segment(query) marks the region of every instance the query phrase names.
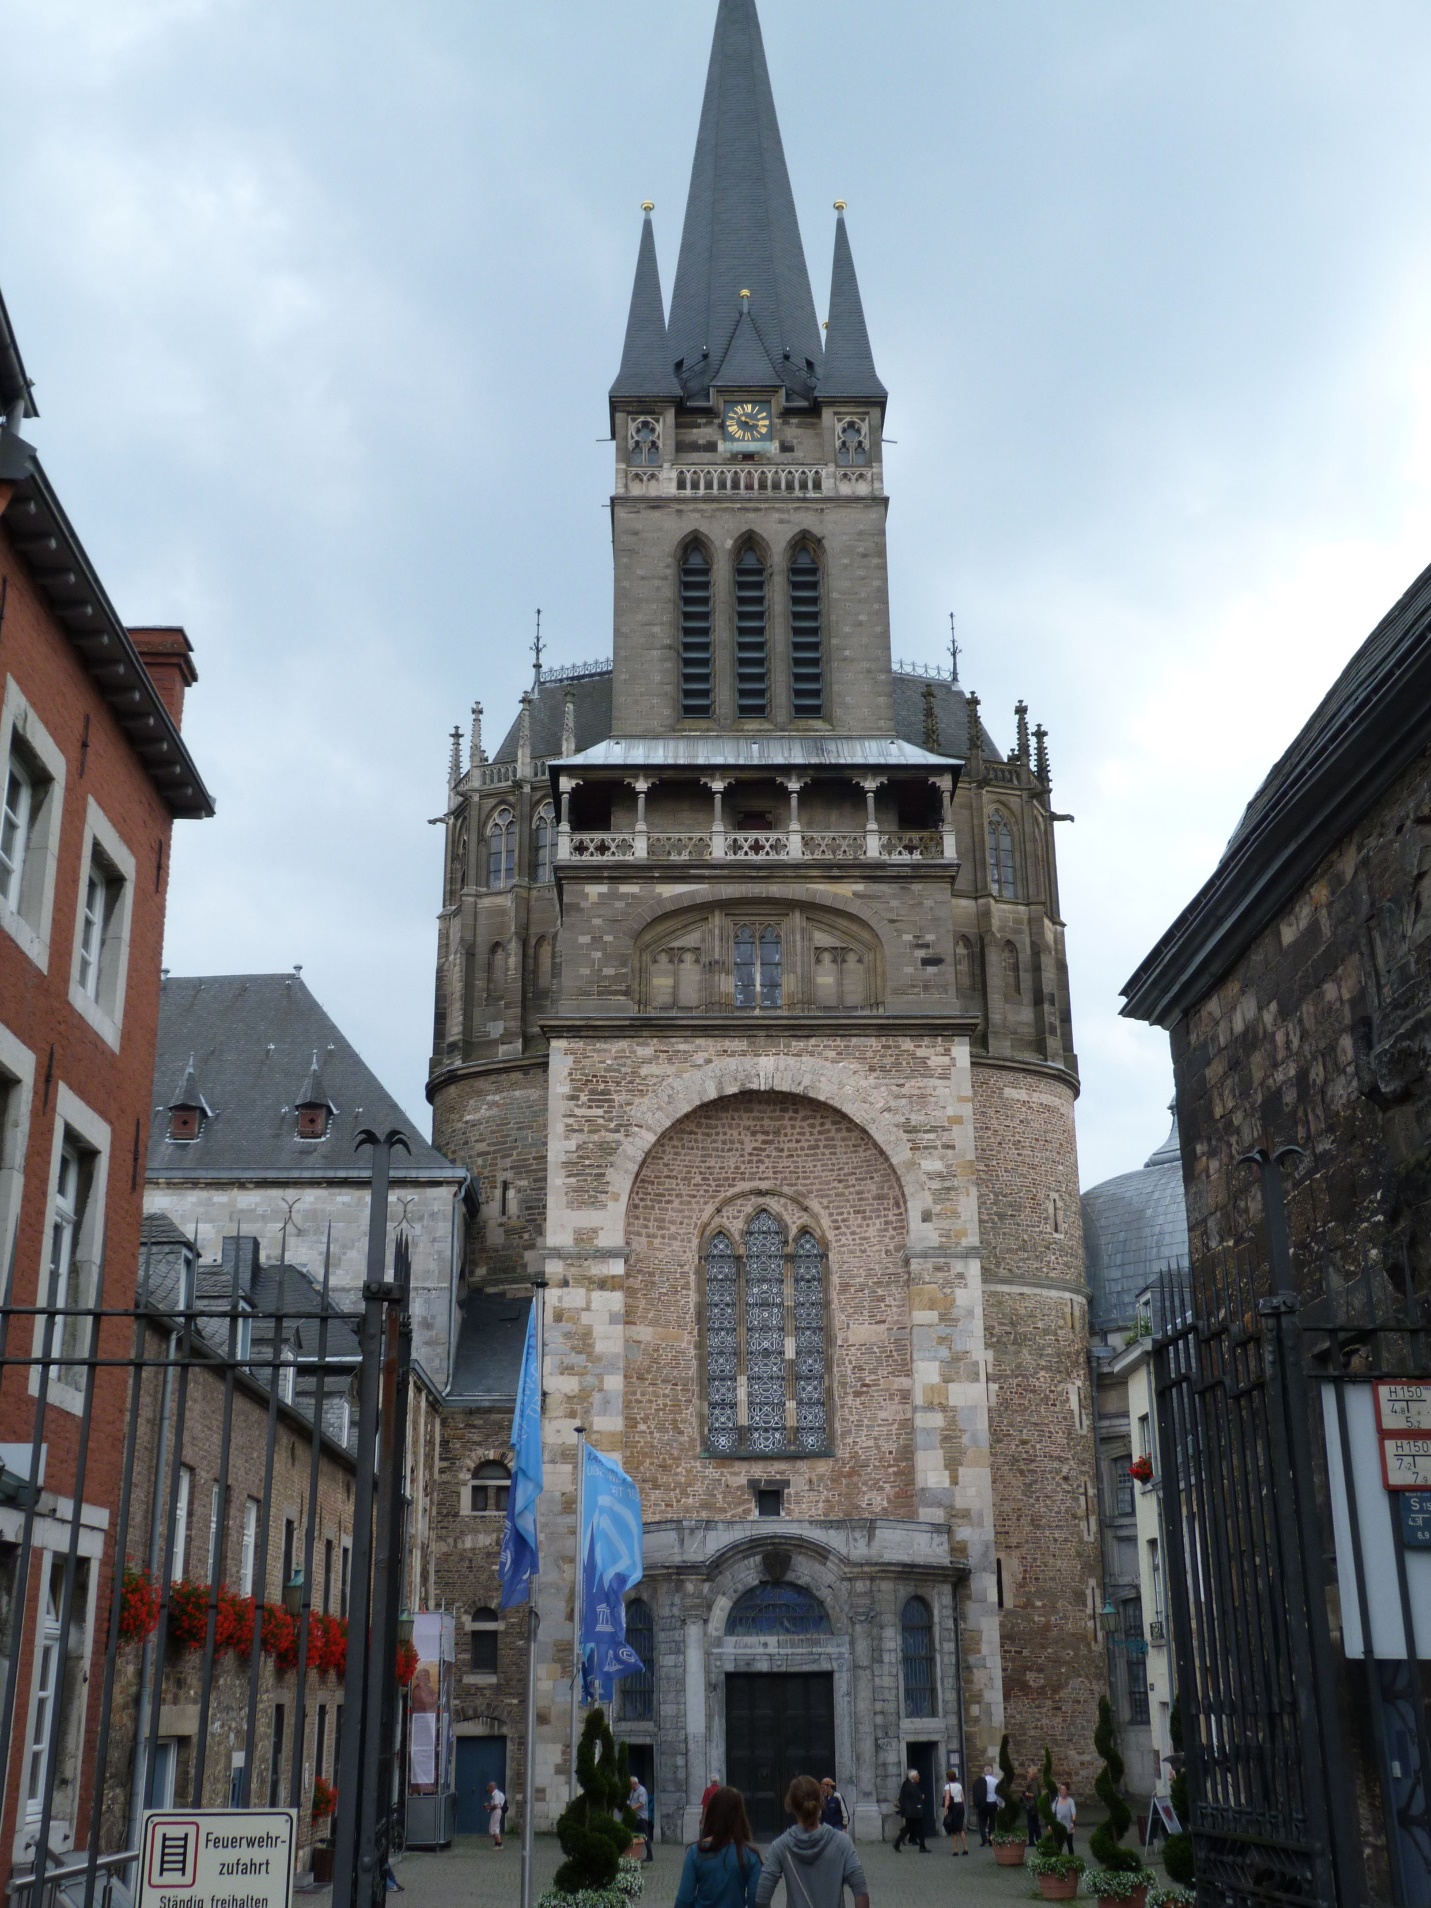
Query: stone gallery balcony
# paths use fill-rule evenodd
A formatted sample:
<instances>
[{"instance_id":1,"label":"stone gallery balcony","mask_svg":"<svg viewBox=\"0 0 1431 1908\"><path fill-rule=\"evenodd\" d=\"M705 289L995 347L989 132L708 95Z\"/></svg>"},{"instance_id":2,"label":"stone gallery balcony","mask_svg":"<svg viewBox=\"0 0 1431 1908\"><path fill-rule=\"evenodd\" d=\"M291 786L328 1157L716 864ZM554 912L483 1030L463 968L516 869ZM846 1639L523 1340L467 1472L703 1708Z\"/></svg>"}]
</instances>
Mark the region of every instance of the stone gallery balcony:
<instances>
[{"instance_id":1,"label":"stone gallery balcony","mask_svg":"<svg viewBox=\"0 0 1431 1908\"><path fill-rule=\"evenodd\" d=\"M690 861L726 860L871 859L948 862L957 860L952 831L892 831L876 828L863 831L804 830L798 827L774 832L730 830L659 832L640 826L628 831L558 831L557 861L639 860Z\"/></svg>"}]
</instances>

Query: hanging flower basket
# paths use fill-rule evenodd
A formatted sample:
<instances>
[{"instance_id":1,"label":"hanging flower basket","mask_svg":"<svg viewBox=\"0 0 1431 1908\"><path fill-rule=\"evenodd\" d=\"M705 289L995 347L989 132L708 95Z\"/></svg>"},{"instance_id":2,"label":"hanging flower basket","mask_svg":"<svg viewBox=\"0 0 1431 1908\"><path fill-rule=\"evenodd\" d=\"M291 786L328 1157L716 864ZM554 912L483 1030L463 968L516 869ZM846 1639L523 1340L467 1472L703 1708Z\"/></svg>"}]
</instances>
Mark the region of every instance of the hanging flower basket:
<instances>
[{"instance_id":1,"label":"hanging flower basket","mask_svg":"<svg viewBox=\"0 0 1431 1908\"><path fill-rule=\"evenodd\" d=\"M419 1663L419 1656L415 1645L408 1641L399 1643L397 1650L395 1670L397 1683L404 1688L411 1684Z\"/></svg>"},{"instance_id":2,"label":"hanging flower basket","mask_svg":"<svg viewBox=\"0 0 1431 1908\"><path fill-rule=\"evenodd\" d=\"M273 1658L277 1671L286 1672L296 1668L298 1653L298 1620L280 1605L265 1603L263 1609L262 1650Z\"/></svg>"},{"instance_id":3,"label":"hanging flower basket","mask_svg":"<svg viewBox=\"0 0 1431 1908\"><path fill-rule=\"evenodd\" d=\"M345 1621L336 1617L314 1614L309 1619L308 1667L316 1673L333 1673L341 1677L346 1671L347 1638L347 1626Z\"/></svg>"},{"instance_id":4,"label":"hanging flower basket","mask_svg":"<svg viewBox=\"0 0 1431 1908\"><path fill-rule=\"evenodd\" d=\"M255 1617L254 1598L241 1596L223 1586L219 1592L216 1631L216 1653L228 1652L239 1658L247 1658L252 1648Z\"/></svg>"},{"instance_id":5,"label":"hanging flower basket","mask_svg":"<svg viewBox=\"0 0 1431 1908\"><path fill-rule=\"evenodd\" d=\"M181 1579L170 1586L167 1640L171 1646L184 1650L199 1650L205 1645L211 1585Z\"/></svg>"},{"instance_id":6,"label":"hanging flower basket","mask_svg":"<svg viewBox=\"0 0 1431 1908\"><path fill-rule=\"evenodd\" d=\"M1140 1455L1129 1464L1129 1476L1140 1484L1148 1484L1152 1482L1154 1477L1154 1470L1151 1458L1146 1455Z\"/></svg>"},{"instance_id":7,"label":"hanging flower basket","mask_svg":"<svg viewBox=\"0 0 1431 1908\"><path fill-rule=\"evenodd\" d=\"M127 1641L140 1641L153 1633L158 1624L159 1600L157 1587L149 1571L137 1571L127 1565L123 1572L119 1626L120 1639Z\"/></svg>"}]
</instances>

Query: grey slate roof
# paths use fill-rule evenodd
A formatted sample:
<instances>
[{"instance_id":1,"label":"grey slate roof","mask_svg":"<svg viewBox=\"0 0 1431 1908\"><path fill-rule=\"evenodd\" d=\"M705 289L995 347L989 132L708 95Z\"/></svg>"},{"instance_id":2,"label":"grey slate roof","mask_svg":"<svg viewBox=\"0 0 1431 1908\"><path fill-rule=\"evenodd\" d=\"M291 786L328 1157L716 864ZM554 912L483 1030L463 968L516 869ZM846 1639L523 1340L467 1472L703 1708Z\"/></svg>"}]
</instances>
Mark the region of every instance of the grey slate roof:
<instances>
[{"instance_id":1,"label":"grey slate roof","mask_svg":"<svg viewBox=\"0 0 1431 1908\"><path fill-rule=\"evenodd\" d=\"M1275 919L1320 862L1426 746L1431 729L1431 573L1426 568L1367 638L1249 803L1215 871L1138 967L1123 989L1126 1015L1169 1027L1224 976L1254 939Z\"/></svg>"},{"instance_id":2,"label":"grey slate roof","mask_svg":"<svg viewBox=\"0 0 1431 1908\"><path fill-rule=\"evenodd\" d=\"M931 682L934 689L935 713L939 736L938 751L963 760L970 752L967 696L963 688L943 678L922 677L896 672L893 677L893 701L896 734L920 748L924 748L924 687ZM1005 758L981 719L980 728L984 753L1001 761Z\"/></svg>"},{"instance_id":3,"label":"grey slate roof","mask_svg":"<svg viewBox=\"0 0 1431 1908\"><path fill-rule=\"evenodd\" d=\"M645 212L620 369L609 393L611 399L657 399L681 396L681 387L672 370L651 215Z\"/></svg>"},{"instance_id":4,"label":"grey slate roof","mask_svg":"<svg viewBox=\"0 0 1431 1908\"><path fill-rule=\"evenodd\" d=\"M33 399L31 382L25 370L17 339L2 295L0 295L0 415L8 413L17 402L23 400L21 416L33 418L39 415Z\"/></svg>"},{"instance_id":5,"label":"grey slate roof","mask_svg":"<svg viewBox=\"0 0 1431 1908\"><path fill-rule=\"evenodd\" d=\"M710 379L711 385L729 388L778 387L783 385L783 378L776 370L748 311L742 311L727 351L718 371Z\"/></svg>"},{"instance_id":6,"label":"grey slate roof","mask_svg":"<svg viewBox=\"0 0 1431 1908\"><path fill-rule=\"evenodd\" d=\"M538 684L530 709L532 757L538 759L556 756L561 750L567 687L572 688L577 749L585 749L611 735L613 668L608 662L596 673L563 681ZM513 722L492 760L496 764L516 761L519 720Z\"/></svg>"},{"instance_id":7,"label":"grey slate roof","mask_svg":"<svg viewBox=\"0 0 1431 1908\"><path fill-rule=\"evenodd\" d=\"M1092 1294L1089 1323L1096 1329L1124 1328L1134 1320L1138 1297L1167 1269L1186 1271L1190 1261L1180 1155L1175 1124L1167 1140L1150 1156L1141 1170L1119 1175L1088 1190L1081 1199L1087 1277Z\"/></svg>"},{"instance_id":8,"label":"grey slate roof","mask_svg":"<svg viewBox=\"0 0 1431 1908\"><path fill-rule=\"evenodd\" d=\"M370 1156L353 1151L359 1130L400 1128L409 1138L412 1155L393 1154L392 1178L461 1181L464 1172L421 1137L409 1119L296 974L166 977L162 984L147 1173L150 1181L208 1179L368 1179ZM208 1112L195 1142L168 1139L168 1108L174 1081L184 1078L190 1053ZM324 1140L297 1140L295 1107L308 1086L315 1050L320 1059L324 1092L336 1109Z\"/></svg>"},{"instance_id":9,"label":"grey slate roof","mask_svg":"<svg viewBox=\"0 0 1431 1908\"><path fill-rule=\"evenodd\" d=\"M821 398L884 400L888 392L876 373L843 210L837 216L830 299L823 373L820 382Z\"/></svg>"},{"instance_id":10,"label":"grey slate roof","mask_svg":"<svg viewBox=\"0 0 1431 1908\"><path fill-rule=\"evenodd\" d=\"M690 402L706 403L711 375L724 359L741 313L740 292L751 291L750 316L771 364L781 368L789 398L808 399L824 356L763 48L755 0L720 0L687 202L668 330L668 348Z\"/></svg>"},{"instance_id":11,"label":"grey slate roof","mask_svg":"<svg viewBox=\"0 0 1431 1908\"><path fill-rule=\"evenodd\" d=\"M714 766L769 768L800 766L862 772L876 768L949 769L950 759L900 739L829 734L691 734L609 739L560 762L563 770L603 768L696 768Z\"/></svg>"},{"instance_id":12,"label":"grey slate roof","mask_svg":"<svg viewBox=\"0 0 1431 1908\"><path fill-rule=\"evenodd\" d=\"M502 1404L515 1404L531 1301L523 1297L511 1298L475 1291L464 1301L448 1396L460 1399L471 1398Z\"/></svg>"}]
</instances>

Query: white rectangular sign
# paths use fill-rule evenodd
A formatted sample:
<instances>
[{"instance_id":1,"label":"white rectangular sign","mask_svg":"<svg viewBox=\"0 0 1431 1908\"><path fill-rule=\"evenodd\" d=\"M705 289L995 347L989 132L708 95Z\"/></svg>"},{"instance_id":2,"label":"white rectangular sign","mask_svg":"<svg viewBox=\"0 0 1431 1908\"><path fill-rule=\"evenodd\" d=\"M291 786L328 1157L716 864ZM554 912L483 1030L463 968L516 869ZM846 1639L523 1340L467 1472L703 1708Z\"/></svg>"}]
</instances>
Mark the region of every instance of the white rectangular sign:
<instances>
[{"instance_id":1,"label":"white rectangular sign","mask_svg":"<svg viewBox=\"0 0 1431 1908\"><path fill-rule=\"evenodd\" d=\"M1379 1428L1388 1433L1431 1432L1431 1383L1410 1382L1376 1384L1377 1413Z\"/></svg>"},{"instance_id":2,"label":"white rectangular sign","mask_svg":"<svg viewBox=\"0 0 1431 1908\"><path fill-rule=\"evenodd\" d=\"M1422 1436L1410 1437L1383 1436L1381 1442L1383 1477L1386 1489L1396 1491L1431 1491L1431 1437Z\"/></svg>"},{"instance_id":3,"label":"white rectangular sign","mask_svg":"<svg viewBox=\"0 0 1431 1908\"><path fill-rule=\"evenodd\" d=\"M144 1817L140 1852L138 1908L291 1908L296 1846L296 1811L289 1809L148 1811Z\"/></svg>"},{"instance_id":4,"label":"white rectangular sign","mask_svg":"<svg viewBox=\"0 0 1431 1908\"><path fill-rule=\"evenodd\" d=\"M1388 1446L1414 1444L1431 1453L1431 1439L1386 1439L1379 1430L1372 1382L1347 1382L1340 1386L1345 1414L1351 1476L1344 1474L1336 1384L1327 1381L1322 1387L1329 1492L1335 1538L1342 1646L1348 1658L1362 1658L1369 1640L1371 1655L1400 1661L1412 1656L1431 1660L1431 1548L1418 1547L1403 1554L1412 1618L1413 1641L1409 1649L1402 1614L1397 1550L1401 1543L1399 1501L1407 1501L1387 1491L1383 1466L1388 1460ZM1362 1567L1359 1579L1354 1556L1360 1549ZM1367 1623L1363 1624L1362 1591L1365 1595Z\"/></svg>"}]
</instances>

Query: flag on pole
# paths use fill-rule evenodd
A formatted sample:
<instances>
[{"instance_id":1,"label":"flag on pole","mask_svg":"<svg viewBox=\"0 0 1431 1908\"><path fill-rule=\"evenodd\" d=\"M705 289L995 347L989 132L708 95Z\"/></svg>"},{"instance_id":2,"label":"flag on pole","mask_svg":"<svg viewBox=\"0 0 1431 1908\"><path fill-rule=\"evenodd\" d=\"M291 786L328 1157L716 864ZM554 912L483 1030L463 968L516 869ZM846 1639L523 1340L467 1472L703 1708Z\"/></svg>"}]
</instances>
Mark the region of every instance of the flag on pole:
<instances>
[{"instance_id":1,"label":"flag on pole","mask_svg":"<svg viewBox=\"0 0 1431 1908\"><path fill-rule=\"evenodd\" d=\"M500 1607L504 1610L529 1599L531 1577L538 1571L537 1502L543 1488L541 1403L542 1399L542 1376L538 1368L537 1331L537 1310L540 1294L529 1312L526 1340L511 1433L515 1462L499 1559Z\"/></svg>"},{"instance_id":2,"label":"flag on pole","mask_svg":"<svg viewBox=\"0 0 1431 1908\"><path fill-rule=\"evenodd\" d=\"M617 1679L646 1667L626 1641L624 1597L642 1578L643 1532L639 1489L616 1461L587 1444L585 1448L582 1627L583 1701L611 1702Z\"/></svg>"}]
</instances>

